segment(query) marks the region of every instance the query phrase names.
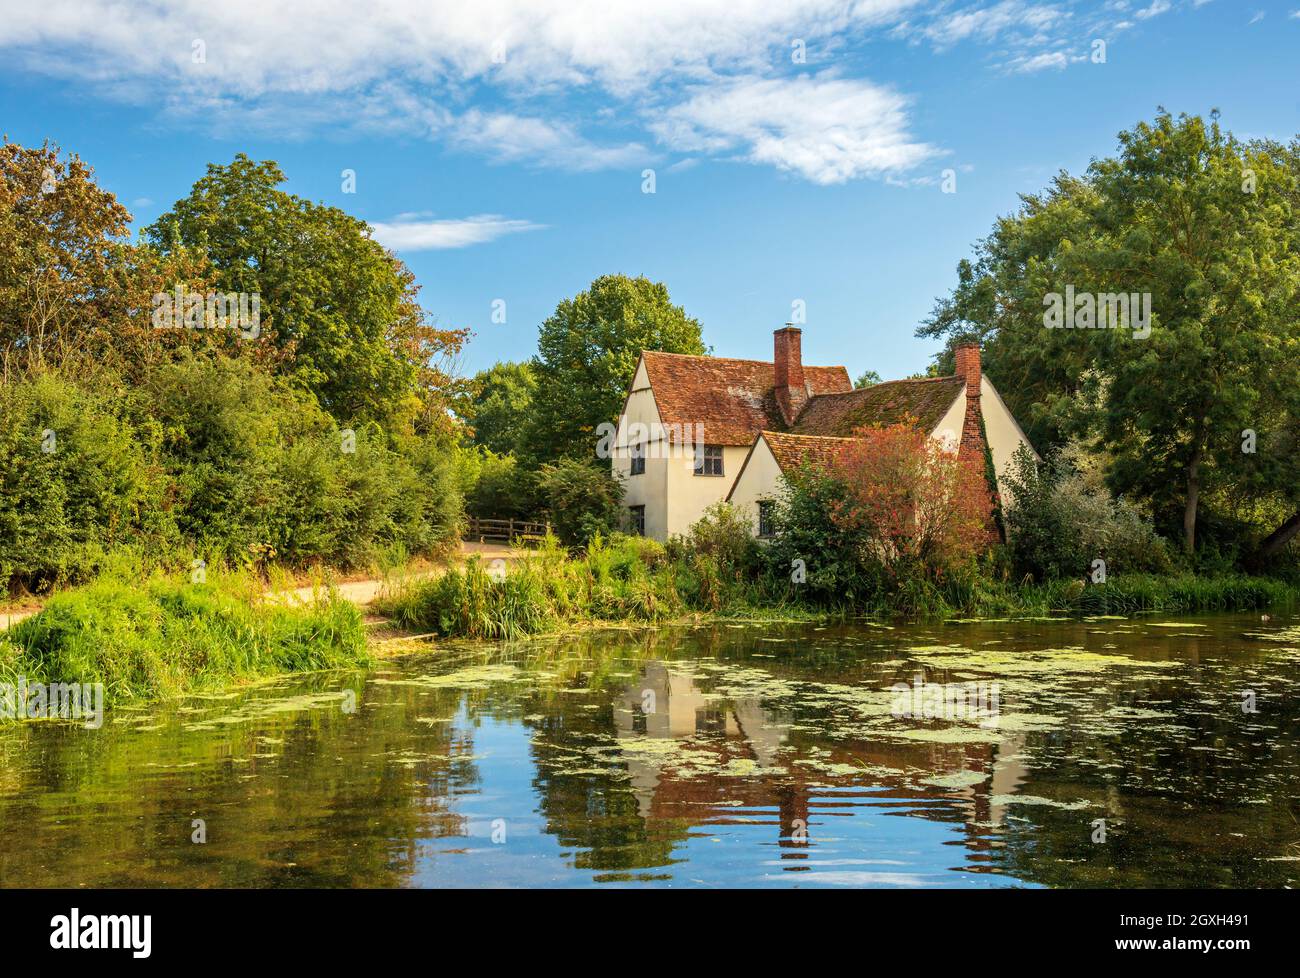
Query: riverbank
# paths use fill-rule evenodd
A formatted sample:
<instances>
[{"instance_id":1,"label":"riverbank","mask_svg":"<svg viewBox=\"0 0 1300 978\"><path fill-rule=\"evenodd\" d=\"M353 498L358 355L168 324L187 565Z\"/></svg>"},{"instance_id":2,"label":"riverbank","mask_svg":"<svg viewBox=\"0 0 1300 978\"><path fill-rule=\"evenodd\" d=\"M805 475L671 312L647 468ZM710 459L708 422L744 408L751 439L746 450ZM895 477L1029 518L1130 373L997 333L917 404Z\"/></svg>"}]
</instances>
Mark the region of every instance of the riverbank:
<instances>
[{"instance_id":1,"label":"riverbank","mask_svg":"<svg viewBox=\"0 0 1300 978\"><path fill-rule=\"evenodd\" d=\"M41 611L0 635L0 682L103 684L105 702L164 699L279 674L365 666L371 663L360 608L326 588L308 602L283 603L265 600L257 581L247 575L215 575L205 583L183 582L160 576L139 583L108 579L54 596Z\"/></svg>"},{"instance_id":2,"label":"riverbank","mask_svg":"<svg viewBox=\"0 0 1300 978\"><path fill-rule=\"evenodd\" d=\"M107 702L165 699L285 673L369 666L381 647L400 640L439 638L497 641L579 630L717 623L785 624L874 619L881 623L999 620L1057 617L1217 611L1264 611L1300 605L1300 590L1284 581L1240 575L1206 577L1131 575L1092 585L1075 580L1018 586L979 578L929 590L922 613L902 614L898 595L880 595L869 601L812 602L795 581L775 583L699 553L682 556L641 538L620 538L608 543L597 541L580 557L551 546L530 553L469 552L465 565L404 571L385 577L269 590L253 575L215 572L201 585L159 574L141 581L114 577L55 595L44 607L0 635L0 681L103 683Z\"/></svg>"},{"instance_id":3,"label":"riverbank","mask_svg":"<svg viewBox=\"0 0 1300 978\"><path fill-rule=\"evenodd\" d=\"M796 574L788 582L753 573L702 553L674 555L660 545L633 537L596 543L581 557L546 548L523 559L507 575L474 560L439 577L407 581L379 597L375 606L403 627L444 637L497 640L549 633L579 626L618 623L666 624L677 619L814 621L835 618L876 618L909 621L1044 616L1118 615L1212 611L1258 611L1300 604L1300 587L1282 580L1233 574L1207 577L1143 575L1118 576L1102 584L1073 580L1017 585L974 576L942 583L912 582L865 597L851 596L841 601L813 601Z\"/></svg>"}]
</instances>

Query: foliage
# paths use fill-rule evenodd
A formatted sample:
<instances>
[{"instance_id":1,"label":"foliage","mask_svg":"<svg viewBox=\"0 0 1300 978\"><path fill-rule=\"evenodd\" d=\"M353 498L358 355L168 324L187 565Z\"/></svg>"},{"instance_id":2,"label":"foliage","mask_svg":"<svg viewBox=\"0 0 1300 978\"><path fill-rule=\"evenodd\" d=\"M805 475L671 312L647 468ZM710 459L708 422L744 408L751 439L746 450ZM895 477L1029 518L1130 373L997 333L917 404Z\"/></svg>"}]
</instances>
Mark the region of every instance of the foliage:
<instances>
[{"instance_id":1,"label":"foliage","mask_svg":"<svg viewBox=\"0 0 1300 978\"><path fill-rule=\"evenodd\" d=\"M859 559L879 564L889 579L901 581L914 576L933 581L950 572L967 567L992 541L990 526L991 501L982 458L961 459L912 424L898 424L862 429L830 463L829 474L844 486L844 495L833 502L829 518L838 529L867 544Z\"/></svg>"},{"instance_id":2,"label":"foliage","mask_svg":"<svg viewBox=\"0 0 1300 978\"><path fill-rule=\"evenodd\" d=\"M1300 390L1291 380L1300 357L1300 324L1294 314L1300 279L1300 147L1261 141L1244 145L1220 129L1218 121L1164 113L1121 134L1119 155L1095 161L1082 179L1061 174L1044 194L1024 197L1021 212L1000 220L973 262L961 263L957 287L919 332L954 343L976 336L984 342L986 372L1007 393L1013 413L1029 422L1031 438L1051 449L1072 434L1094 434L1116 459L1110 475L1112 489L1148 501L1162 526L1177 532L1189 552L1195 545L1203 500L1233 494L1273 495L1282 514L1300 512L1300 455L1295 449ZM1071 285L1080 294L1150 294L1151 335L1139 339L1132 328L1044 329L1044 298ZM1242 451L1245 431L1260 435L1256 452ZM1117 326L1107 313L1098 312L1095 326Z\"/></svg>"},{"instance_id":3,"label":"foliage","mask_svg":"<svg viewBox=\"0 0 1300 978\"><path fill-rule=\"evenodd\" d=\"M878 371L872 370L866 370L854 381L854 388L859 389L866 388L881 383L882 379Z\"/></svg>"},{"instance_id":4,"label":"foliage","mask_svg":"<svg viewBox=\"0 0 1300 978\"><path fill-rule=\"evenodd\" d=\"M1017 595L1017 603L1022 610L1050 611L1084 615L1262 610L1267 608L1294 606L1300 594L1295 587L1274 579L1235 574L1212 576L1134 574L1109 578L1105 584L1081 585L1079 581L1053 581L1041 586L1022 589Z\"/></svg>"},{"instance_id":5,"label":"foliage","mask_svg":"<svg viewBox=\"0 0 1300 978\"><path fill-rule=\"evenodd\" d=\"M290 607L268 603L259 597L260 584L248 576L216 577L210 583L194 584L158 576L143 581L105 577L90 586L57 594L40 613L19 623L5 635L18 654L0 667L10 674L47 682L104 683L106 701L174 696L214 686L284 672L360 666L368 663L361 614L354 605L328 592L309 604Z\"/></svg>"},{"instance_id":6,"label":"foliage","mask_svg":"<svg viewBox=\"0 0 1300 978\"><path fill-rule=\"evenodd\" d=\"M531 520L538 516L540 505L538 501L537 474L523 468L512 454L497 454L488 449L469 448L462 450L460 462L467 513L473 517L492 519L522 519Z\"/></svg>"},{"instance_id":7,"label":"foliage","mask_svg":"<svg viewBox=\"0 0 1300 978\"><path fill-rule=\"evenodd\" d=\"M405 627L451 636L506 639L555 629L580 622L605 621L657 622L692 610L746 615L762 601L753 585L740 582L721 571L715 557L682 546L668 547L646 538L616 534L608 539L597 535L581 555L572 557L551 537L535 552L513 563L505 573L490 573L477 557L439 577L410 581L380 598L379 607Z\"/></svg>"},{"instance_id":8,"label":"foliage","mask_svg":"<svg viewBox=\"0 0 1300 978\"><path fill-rule=\"evenodd\" d=\"M594 280L588 289L558 304L555 313L540 326L538 353L532 364L536 382L526 456L546 463L562 457L589 458L596 452L597 426L617 420L642 351L653 350L692 354L705 354L699 323L672 304L666 286L643 277L607 275Z\"/></svg>"},{"instance_id":9,"label":"foliage","mask_svg":"<svg viewBox=\"0 0 1300 978\"><path fill-rule=\"evenodd\" d=\"M150 328L151 294L178 285L206 293L210 279L203 258L180 249L166 257L145 245L133 246L125 240L130 214L112 195L95 184L92 169L76 155L61 160L57 148L49 144L33 150L7 141L0 145L0 349L5 377L55 366L111 363L123 370L132 363L150 361L180 338ZM185 335L183 342L208 342L208 333Z\"/></svg>"},{"instance_id":10,"label":"foliage","mask_svg":"<svg viewBox=\"0 0 1300 978\"><path fill-rule=\"evenodd\" d=\"M255 162L241 153L228 165L211 164L189 193L143 232L148 242L164 254L191 248L204 254L213 268L219 290L260 295L262 335L286 357L286 370L339 422L375 420L397 429L413 424L447 429L445 410L452 390L447 370L467 334L462 330L441 330L430 324L417 301L418 289L407 267L370 237L368 224L336 208L313 203L279 189L286 178L276 162Z\"/></svg>"},{"instance_id":11,"label":"foliage","mask_svg":"<svg viewBox=\"0 0 1300 978\"><path fill-rule=\"evenodd\" d=\"M399 543L411 553L440 553L458 540L462 507L452 456L436 437L410 434L391 439L374 424L355 432L354 451L344 451L342 432L309 394L277 381L248 361L185 355L153 371L146 385L127 392L108 373L82 384L50 372L19 380L0 389L0 581L35 592L89 578L113 549L125 547L150 552L158 566L183 566L197 553L211 563L263 567L270 559L299 567L318 562L340 567L365 566L377 551Z\"/></svg>"},{"instance_id":12,"label":"foliage","mask_svg":"<svg viewBox=\"0 0 1300 978\"><path fill-rule=\"evenodd\" d=\"M571 557L552 537L536 552L512 564L502 573L490 572L477 557L439 577L408 580L382 596L377 606L404 627L449 637L509 639L556 631L581 623L622 622L654 623L696 612L731 618L815 619L842 613L862 615L891 614L933 620L958 614L979 616L1131 613L1150 611L1242 610L1295 604L1300 590L1275 580L1234 576L1200 578L1135 575L1112 577L1106 585L1085 585L1078 579L1017 586L975 574L949 576L938 582L912 577L890 591L876 590L852 602L817 599L809 589L786 590L782 584L735 577L721 570L715 556L688 548L682 537L666 547L644 538L616 535L610 539L596 538L584 554ZM824 588L821 593L833 599L838 596Z\"/></svg>"},{"instance_id":13,"label":"foliage","mask_svg":"<svg viewBox=\"0 0 1300 978\"><path fill-rule=\"evenodd\" d=\"M621 502L624 489L622 484L613 474L607 464L594 460L561 459L558 463L542 465L537 479L538 493L554 531L562 542L570 546L583 545L598 534L608 534L618 529L622 518Z\"/></svg>"},{"instance_id":14,"label":"foliage","mask_svg":"<svg viewBox=\"0 0 1300 978\"><path fill-rule=\"evenodd\" d=\"M157 425L133 425L120 402L101 392L80 387L56 375L45 373L0 387L0 583L7 582L33 591L88 578L114 548L135 547L165 552L178 538L157 453L160 437Z\"/></svg>"},{"instance_id":15,"label":"foliage","mask_svg":"<svg viewBox=\"0 0 1300 978\"><path fill-rule=\"evenodd\" d=\"M860 560L871 544L863 530L843 529L834 522L832 514L847 503L848 489L843 483L829 474L824 467L808 463L786 474L786 490L777 498L773 513L773 539L766 549L770 579L781 584L787 594L814 604L860 608L877 598L883 587L881 567Z\"/></svg>"},{"instance_id":16,"label":"foliage","mask_svg":"<svg viewBox=\"0 0 1300 978\"><path fill-rule=\"evenodd\" d=\"M722 572L731 574L752 573L758 564L758 546L751 523L740 510L726 502L717 502L706 508L701 518L692 525L684 538L669 541L672 551L681 554L699 554L714 560Z\"/></svg>"},{"instance_id":17,"label":"foliage","mask_svg":"<svg viewBox=\"0 0 1300 978\"><path fill-rule=\"evenodd\" d=\"M534 371L531 363L499 362L489 369L480 372L469 382L467 395L461 398L458 409L472 427L472 443L498 455L514 454L518 458L529 454L526 440L530 433L530 419L536 387Z\"/></svg>"},{"instance_id":18,"label":"foliage","mask_svg":"<svg viewBox=\"0 0 1300 978\"><path fill-rule=\"evenodd\" d=\"M1086 468L1096 457L1087 455L1075 443L1054 453L1040 469L1035 457L1021 446L1004 477L1011 500L1005 512L1014 572L1042 581L1057 578L1080 578L1089 573L1096 559L1104 560L1107 573L1167 572L1172 568L1168 548L1145 515L1129 501L1113 499L1103 483L1101 470Z\"/></svg>"}]
</instances>

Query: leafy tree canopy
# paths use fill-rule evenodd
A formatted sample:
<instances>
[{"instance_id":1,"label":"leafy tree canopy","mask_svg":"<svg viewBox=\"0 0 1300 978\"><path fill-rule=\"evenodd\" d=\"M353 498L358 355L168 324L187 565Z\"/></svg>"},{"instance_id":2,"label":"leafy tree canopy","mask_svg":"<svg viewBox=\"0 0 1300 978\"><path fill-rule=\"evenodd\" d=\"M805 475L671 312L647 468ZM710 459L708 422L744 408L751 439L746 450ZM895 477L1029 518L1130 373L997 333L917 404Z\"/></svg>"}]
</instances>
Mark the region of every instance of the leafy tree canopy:
<instances>
[{"instance_id":1,"label":"leafy tree canopy","mask_svg":"<svg viewBox=\"0 0 1300 978\"><path fill-rule=\"evenodd\" d=\"M530 363L501 362L475 375L469 382L467 392L458 403L458 412L470 423L473 443L494 453L522 455L525 449L536 384L533 367Z\"/></svg>"},{"instance_id":2,"label":"leafy tree canopy","mask_svg":"<svg viewBox=\"0 0 1300 978\"><path fill-rule=\"evenodd\" d=\"M202 252L214 268L218 290L259 294L262 335L287 357L286 371L337 419L447 425L446 407L452 384L449 366L465 339L465 331L436 329L417 301L418 289L407 266L371 238L368 224L338 209L306 201L279 188L286 176L273 161L256 162L241 153L228 165L211 164L190 192L144 231L146 239L166 255L184 247Z\"/></svg>"},{"instance_id":3,"label":"leafy tree canopy","mask_svg":"<svg viewBox=\"0 0 1300 978\"><path fill-rule=\"evenodd\" d=\"M616 422L642 351L653 350L687 354L706 354L699 322L671 303L667 287L643 277L608 275L596 279L587 290L561 302L540 328L539 351L533 362L537 385L533 403L533 416L527 454L543 462L564 457L592 457L597 441L596 428L603 422Z\"/></svg>"},{"instance_id":4,"label":"leafy tree canopy","mask_svg":"<svg viewBox=\"0 0 1300 978\"><path fill-rule=\"evenodd\" d=\"M1073 434L1095 435L1114 458L1111 488L1148 497L1169 526L1179 525L1185 549L1194 549L1201 499L1247 486L1272 498L1276 517L1300 509L1295 438L1300 398L1295 378L1300 356L1300 319L1294 314L1300 293L1300 144L1240 143L1211 119L1162 113L1120 135L1118 155L1096 160L1081 179L1061 173L1043 194L1023 196L1021 211L999 220L972 260L959 263L957 285L917 333L947 339L946 362L955 344L974 337L983 343L985 368L1041 450L1049 450ZM1104 297L1120 295L1151 303L1145 325L1133 309L1126 320ZM1062 328L1047 328L1053 298L1073 292L1076 308L1064 310ZM1255 452L1242 451L1247 431L1256 432Z\"/></svg>"}]
</instances>

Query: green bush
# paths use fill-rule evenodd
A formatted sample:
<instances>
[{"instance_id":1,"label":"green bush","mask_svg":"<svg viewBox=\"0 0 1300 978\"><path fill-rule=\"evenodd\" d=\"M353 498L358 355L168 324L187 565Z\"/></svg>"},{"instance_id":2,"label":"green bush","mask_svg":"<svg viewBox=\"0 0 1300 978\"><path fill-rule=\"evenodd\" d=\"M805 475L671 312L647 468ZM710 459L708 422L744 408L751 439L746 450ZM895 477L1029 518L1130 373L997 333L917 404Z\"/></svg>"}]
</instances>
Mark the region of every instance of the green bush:
<instances>
[{"instance_id":1,"label":"green bush","mask_svg":"<svg viewBox=\"0 0 1300 978\"><path fill-rule=\"evenodd\" d=\"M789 473L786 492L777 500L773 515L774 536L766 552L769 585L792 597L816 605L862 608L878 606L886 589L882 567L867 558L871 543L863 533L842 529L833 522L831 515L836 508L846 504L846 490L840 483L814 467L807 466Z\"/></svg>"},{"instance_id":2,"label":"green bush","mask_svg":"<svg viewBox=\"0 0 1300 978\"><path fill-rule=\"evenodd\" d=\"M462 449L461 468L466 512L471 516L486 519L537 519L541 508L537 498L537 475L519 465L513 454L498 454L483 448Z\"/></svg>"},{"instance_id":3,"label":"green bush","mask_svg":"<svg viewBox=\"0 0 1300 978\"><path fill-rule=\"evenodd\" d=\"M0 582L34 591L87 579L101 567L109 551L129 546L164 553L178 544L178 532L171 515L166 484L158 459L158 429L152 425L132 426L122 400L48 373L7 383L0 390Z\"/></svg>"},{"instance_id":4,"label":"green bush","mask_svg":"<svg viewBox=\"0 0 1300 978\"><path fill-rule=\"evenodd\" d=\"M307 605L291 606L269 603L261 598L259 583L252 578L215 576L212 583L194 584L157 576L142 582L111 577L54 596L40 613L17 624L5 634L12 651L0 671L46 682L104 683L106 700L169 697L238 680L285 672L361 666L368 663L363 622L356 606L330 593Z\"/></svg>"},{"instance_id":5,"label":"green bush","mask_svg":"<svg viewBox=\"0 0 1300 978\"><path fill-rule=\"evenodd\" d=\"M1071 446L1040 465L1022 445L1014 457L1005 479L1010 498L1004 512L1014 573L1042 580L1085 577L1096 559L1106 560L1107 574L1164 573L1172 568L1168 544L1157 534L1149 518L1129 502L1112 498L1095 468L1090 468L1078 446Z\"/></svg>"},{"instance_id":6,"label":"green bush","mask_svg":"<svg viewBox=\"0 0 1300 978\"><path fill-rule=\"evenodd\" d=\"M549 520L559 538L565 545L573 547L584 545L596 535L607 535L619 529L623 514L621 507L623 486L613 474L608 464L593 460L563 459L553 465L542 465L538 477L538 490Z\"/></svg>"},{"instance_id":7,"label":"green bush","mask_svg":"<svg viewBox=\"0 0 1300 978\"><path fill-rule=\"evenodd\" d=\"M673 539L670 543L676 551L705 555L715 560L721 572L729 574L753 572L758 566L759 548L752 525L740 510L726 502L718 502L709 506L700 519L693 524L685 536Z\"/></svg>"},{"instance_id":8,"label":"green bush","mask_svg":"<svg viewBox=\"0 0 1300 978\"><path fill-rule=\"evenodd\" d=\"M127 389L109 374L77 381L49 374L20 379L0 390L0 583L37 592L87 579L104 566L106 555L126 548L150 555L155 566L183 566L197 553L210 563L262 568L271 561L292 565L366 566L379 553L399 545L411 553L438 554L456 546L463 514L453 449L438 436L390 435L375 425L360 426L346 451L342 431L309 394L276 381L252 362L219 357L183 356L152 371L144 384Z\"/></svg>"}]
</instances>

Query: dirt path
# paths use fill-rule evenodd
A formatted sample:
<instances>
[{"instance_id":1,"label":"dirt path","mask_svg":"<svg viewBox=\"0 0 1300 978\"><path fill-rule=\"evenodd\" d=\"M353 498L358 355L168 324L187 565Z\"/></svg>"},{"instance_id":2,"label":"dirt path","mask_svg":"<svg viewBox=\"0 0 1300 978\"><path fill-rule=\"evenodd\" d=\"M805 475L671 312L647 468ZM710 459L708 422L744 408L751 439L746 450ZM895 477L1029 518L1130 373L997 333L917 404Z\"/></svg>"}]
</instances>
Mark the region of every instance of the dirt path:
<instances>
[{"instance_id":1,"label":"dirt path","mask_svg":"<svg viewBox=\"0 0 1300 978\"><path fill-rule=\"evenodd\" d=\"M373 602L383 585L383 581L379 579L360 579L346 581L336 584L335 588L343 598L363 608ZM476 554L486 560L501 559L508 561L518 559L519 553L507 545L462 541L458 562ZM0 631L6 630L14 624L39 612L40 606L0 613ZM308 586L274 594L273 599L284 595L290 603L306 603L312 599L315 588ZM412 577L432 576L442 572L443 568L436 568Z\"/></svg>"}]
</instances>

